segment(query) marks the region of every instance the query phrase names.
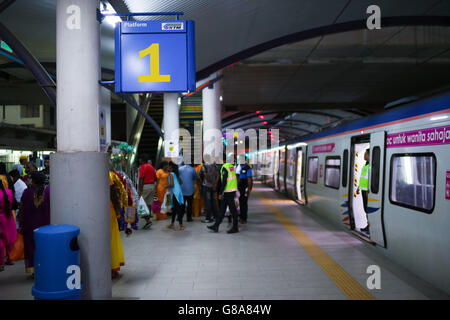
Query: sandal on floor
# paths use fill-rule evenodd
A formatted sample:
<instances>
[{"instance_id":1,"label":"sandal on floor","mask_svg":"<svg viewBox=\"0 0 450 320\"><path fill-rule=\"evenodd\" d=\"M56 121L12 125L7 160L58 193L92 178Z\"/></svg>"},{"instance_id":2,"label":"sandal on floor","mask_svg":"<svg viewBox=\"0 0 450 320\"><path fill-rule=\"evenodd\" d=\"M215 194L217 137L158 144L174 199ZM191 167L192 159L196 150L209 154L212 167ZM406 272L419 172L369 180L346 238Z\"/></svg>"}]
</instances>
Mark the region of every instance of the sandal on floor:
<instances>
[{"instance_id":1,"label":"sandal on floor","mask_svg":"<svg viewBox=\"0 0 450 320\"><path fill-rule=\"evenodd\" d=\"M184 230L184 226L182 225L180 225L178 230Z\"/></svg>"},{"instance_id":2,"label":"sandal on floor","mask_svg":"<svg viewBox=\"0 0 450 320\"><path fill-rule=\"evenodd\" d=\"M170 224L170 226L169 224L167 228L175 230L175 228L173 224Z\"/></svg>"}]
</instances>

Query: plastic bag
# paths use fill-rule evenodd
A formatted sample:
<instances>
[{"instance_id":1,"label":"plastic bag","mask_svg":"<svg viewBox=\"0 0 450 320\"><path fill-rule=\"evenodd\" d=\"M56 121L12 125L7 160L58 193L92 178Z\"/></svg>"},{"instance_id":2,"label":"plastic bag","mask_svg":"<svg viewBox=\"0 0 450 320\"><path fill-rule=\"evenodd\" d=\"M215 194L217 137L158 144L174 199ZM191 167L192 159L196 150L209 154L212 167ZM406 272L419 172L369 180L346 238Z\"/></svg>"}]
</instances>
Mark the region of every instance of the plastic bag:
<instances>
[{"instance_id":1,"label":"plastic bag","mask_svg":"<svg viewBox=\"0 0 450 320\"><path fill-rule=\"evenodd\" d=\"M160 212L163 213L170 213L172 209L172 196L170 192L168 191L167 191L164 197L163 204L162 203Z\"/></svg>"},{"instance_id":2,"label":"plastic bag","mask_svg":"<svg viewBox=\"0 0 450 320\"><path fill-rule=\"evenodd\" d=\"M153 202L152 203L152 212L156 214L156 213L160 213L161 208L161 204L158 199L159 198L155 197Z\"/></svg>"},{"instance_id":3,"label":"plastic bag","mask_svg":"<svg viewBox=\"0 0 450 320\"><path fill-rule=\"evenodd\" d=\"M142 196L141 196L139 200L138 205L137 212L140 217L145 217L150 215L150 212L146 203Z\"/></svg>"},{"instance_id":4,"label":"plastic bag","mask_svg":"<svg viewBox=\"0 0 450 320\"><path fill-rule=\"evenodd\" d=\"M12 249L10 253L9 258L12 261L16 261L23 260L24 258L24 246L23 235L19 233L17 234L17 238L13 245Z\"/></svg>"}]
</instances>

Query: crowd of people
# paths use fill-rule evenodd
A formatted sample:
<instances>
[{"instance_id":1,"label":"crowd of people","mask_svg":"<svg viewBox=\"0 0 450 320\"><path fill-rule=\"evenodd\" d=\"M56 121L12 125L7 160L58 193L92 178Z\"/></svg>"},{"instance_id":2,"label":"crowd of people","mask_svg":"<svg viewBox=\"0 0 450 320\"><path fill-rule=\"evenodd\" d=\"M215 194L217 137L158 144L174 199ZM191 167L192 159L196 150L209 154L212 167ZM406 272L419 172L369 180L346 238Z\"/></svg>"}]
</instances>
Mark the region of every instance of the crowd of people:
<instances>
[{"instance_id":1,"label":"crowd of people","mask_svg":"<svg viewBox=\"0 0 450 320\"><path fill-rule=\"evenodd\" d=\"M252 189L252 169L248 163L235 167L230 157L225 164L218 164L213 157L206 155L204 163L198 165L176 164L171 161L162 161L157 171L148 156L144 154L139 157L139 176L137 188L125 172L109 170L110 188L111 268L113 278L117 276L121 267L125 265L124 252L119 231L124 231L128 237L138 227L139 218L146 220L143 229L150 229L153 216L157 220L171 219L167 227L174 230L185 230L183 219L186 214L186 222L192 222L194 217L199 217L204 209L204 217L200 222L210 224L206 227L217 233L225 215L233 226L226 232L233 233L239 232L239 222L243 224L247 223L248 198ZM0 273L6 266L14 264L11 254L19 239L23 244L23 257L25 264L25 271L34 277L34 253L35 247L33 231L37 228L50 224L50 160L48 155L44 159L44 169L39 172L35 163L24 156L20 158L20 163L15 165L11 171L7 172L5 163L0 163ZM137 209L140 201L144 201L148 210L141 215ZM175 228L175 220L179 225Z\"/></svg>"},{"instance_id":2,"label":"crowd of people","mask_svg":"<svg viewBox=\"0 0 450 320\"><path fill-rule=\"evenodd\" d=\"M156 215L156 220L164 219L166 214L171 215L171 222L168 226L169 229L178 230L184 230L183 218L186 213L186 222L193 222L193 216L200 216L204 206L205 211L205 218L200 222L212 224L207 227L215 232L219 232L219 226L229 210L228 219L233 225L226 233L239 233L239 222L243 224L247 223L248 207L248 200L253 184L251 166L246 162L235 167L233 157L228 157L226 164L218 164L212 156L205 155L203 164L193 165L184 164L178 165L171 161L162 161L157 172L152 165L148 155L144 154L139 157L139 196L143 197L149 210L149 215L145 216L146 222L145 229L150 228L152 214ZM179 227L174 227L177 219ZM153 197L155 189L157 196Z\"/></svg>"},{"instance_id":3,"label":"crowd of people","mask_svg":"<svg viewBox=\"0 0 450 320\"><path fill-rule=\"evenodd\" d=\"M11 251L18 238L22 239L23 243L23 254L25 262L25 270L33 276L34 274L34 252L35 246L33 232L36 228L50 224L50 200L49 179L50 165L48 156L44 158L45 168L38 172L37 166L33 161L29 161L25 155L20 158L20 164L15 165L11 171L7 172L5 163L0 163L0 272L4 270L5 266L14 264L11 258Z\"/></svg>"}]
</instances>

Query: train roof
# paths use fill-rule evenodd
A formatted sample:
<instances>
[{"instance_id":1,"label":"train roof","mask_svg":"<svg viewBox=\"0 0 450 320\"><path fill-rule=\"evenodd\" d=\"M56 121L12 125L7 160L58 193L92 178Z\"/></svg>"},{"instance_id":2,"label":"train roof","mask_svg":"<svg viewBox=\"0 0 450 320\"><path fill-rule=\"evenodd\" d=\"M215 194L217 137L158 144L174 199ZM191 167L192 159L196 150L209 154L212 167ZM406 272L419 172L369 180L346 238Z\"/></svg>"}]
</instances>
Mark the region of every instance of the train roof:
<instances>
[{"instance_id":1,"label":"train roof","mask_svg":"<svg viewBox=\"0 0 450 320\"><path fill-rule=\"evenodd\" d=\"M361 130L390 123L428 114L446 110L450 110L450 93L446 93L428 98L422 99L394 109L386 111L360 119L319 132L302 136L301 138L284 143L282 145L289 145L298 142L306 142L349 132Z\"/></svg>"}]
</instances>

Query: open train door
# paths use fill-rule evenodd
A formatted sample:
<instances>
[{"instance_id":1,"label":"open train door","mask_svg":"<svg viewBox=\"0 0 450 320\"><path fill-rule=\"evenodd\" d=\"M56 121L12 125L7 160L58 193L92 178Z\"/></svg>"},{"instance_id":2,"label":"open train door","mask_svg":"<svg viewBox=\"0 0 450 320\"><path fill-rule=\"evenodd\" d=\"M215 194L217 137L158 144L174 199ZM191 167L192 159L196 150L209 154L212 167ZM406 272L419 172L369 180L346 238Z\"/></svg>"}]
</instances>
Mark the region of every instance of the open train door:
<instances>
[{"instance_id":1,"label":"open train door","mask_svg":"<svg viewBox=\"0 0 450 320\"><path fill-rule=\"evenodd\" d=\"M369 181L368 208L368 212L367 216L369 223L370 239L382 247L386 246L385 241L383 217L383 209L385 166L385 147L386 135L385 131L370 133L370 160Z\"/></svg>"},{"instance_id":2,"label":"open train door","mask_svg":"<svg viewBox=\"0 0 450 320\"><path fill-rule=\"evenodd\" d=\"M297 149L296 173L295 177L297 178L295 179L296 185L296 189L295 187L296 193L297 201L305 205L307 201L306 197L305 188L305 175L306 153L306 144L305 146L299 147Z\"/></svg>"}]
</instances>

